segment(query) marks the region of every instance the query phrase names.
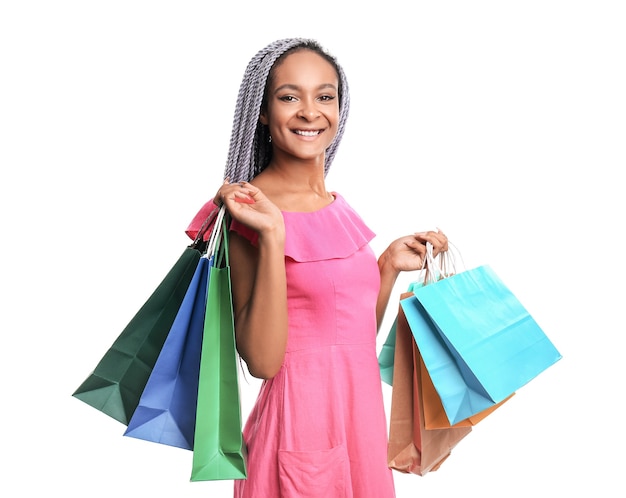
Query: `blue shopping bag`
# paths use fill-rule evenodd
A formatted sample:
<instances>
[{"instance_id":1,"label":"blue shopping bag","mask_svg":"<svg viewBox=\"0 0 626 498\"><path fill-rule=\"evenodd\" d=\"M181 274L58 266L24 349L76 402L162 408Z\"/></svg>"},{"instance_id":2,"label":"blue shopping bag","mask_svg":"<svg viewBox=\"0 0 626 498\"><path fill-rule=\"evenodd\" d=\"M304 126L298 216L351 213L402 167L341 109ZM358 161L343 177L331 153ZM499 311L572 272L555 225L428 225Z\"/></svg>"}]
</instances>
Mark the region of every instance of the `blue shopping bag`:
<instances>
[{"instance_id":1,"label":"blue shopping bag","mask_svg":"<svg viewBox=\"0 0 626 498\"><path fill-rule=\"evenodd\" d=\"M130 420L124 435L140 439L192 450L194 439L199 372L210 262L209 258L203 255L200 259L192 280L141 396L139 404Z\"/></svg>"},{"instance_id":2,"label":"blue shopping bag","mask_svg":"<svg viewBox=\"0 0 626 498\"><path fill-rule=\"evenodd\" d=\"M501 402L560 359L561 354L526 309L490 267L486 265L471 270L467 270L425 286L414 289L414 295L402 300L401 304L429 374L440 397L450 423L454 424Z\"/></svg>"}]
</instances>

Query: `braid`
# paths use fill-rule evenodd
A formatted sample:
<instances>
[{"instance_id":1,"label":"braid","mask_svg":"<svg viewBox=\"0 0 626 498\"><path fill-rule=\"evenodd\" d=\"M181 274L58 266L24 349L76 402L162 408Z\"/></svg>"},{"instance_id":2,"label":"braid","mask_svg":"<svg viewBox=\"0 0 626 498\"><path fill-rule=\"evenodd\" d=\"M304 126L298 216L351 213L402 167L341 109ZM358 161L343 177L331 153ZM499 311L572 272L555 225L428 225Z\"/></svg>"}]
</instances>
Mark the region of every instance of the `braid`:
<instances>
[{"instance_id":1,"label":"braid","mask_svg":"<svg viewBox=\"0 0 626 498\"><path fill-rule=\"evenodd\" d=\"M292 38L275 41L257 53L249 63L244 74L237 98L227 162L224 173L224 178L229 178L231 182L250 181L268 165L271 158L271 150L268 127L261 124L259 119L267 82L270 72L276 61L288 51L302 47L315 51L332 63L339 75L339 122L336 137L325 152L325 174L327 174L343 134L349 110L349 95L347 81L343 70L332 56L326 53L316 41L302 38Z\"/></svg>"},{"instance_id":2,"label":"braid","mask_svg":"<svg viewBox=\"0 0 626 498\"><path fill-rule=\"evenodd\" d=\"M340 102L339 117L338 130L335 138L326 151L325 160L325 176L328 172L331 164L336 154L340 142L344 132L347 119L348 118L350 101L347 79L342 67L336 64L338 70L340 81Z\"/></svg>"}]
</instances>

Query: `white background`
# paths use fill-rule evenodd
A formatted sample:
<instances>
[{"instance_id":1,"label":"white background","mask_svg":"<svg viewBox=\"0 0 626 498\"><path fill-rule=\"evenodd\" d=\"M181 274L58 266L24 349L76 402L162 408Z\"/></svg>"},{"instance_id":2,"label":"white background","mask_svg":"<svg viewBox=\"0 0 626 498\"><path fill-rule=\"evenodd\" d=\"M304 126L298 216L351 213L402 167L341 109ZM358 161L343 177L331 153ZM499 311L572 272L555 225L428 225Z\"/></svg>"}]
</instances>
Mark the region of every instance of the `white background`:
<instances>
[{"instance_id":1,"label":"white background","mask_svg":"<svg viewBox=\"0 0 626 498\"><path fill-rule=\"evenodd\" d=\"M2 385L2 496L230 497L232 482L190 483L191 452L121 436L125 427L71 396L188 244L183 229L219 185L226 157L236 95L246 64L258 49L279 37L315 37L340 59L350 81L352 105L347 131L328 178L328 188L342 193L377 233L373 248L379 253L393 237L440 226L460 251L467 268L489 263L524 304L562 353L563 359L520 390L513 399L476 427L437 472L422 476L395 474L398 497L473 496L623 496L623 398L624 271L620 261L623 249L626 116L626 18L619 1L543 1L349 2L64 1L4 1L0 8L0 100L2 344L0 362ZM255 398L257 383L241 380L244 416ZM398 303L392 302L381 339L381 345ZM397 296L415 276L405 274L398 283Z\"/></svg>"}]
</instances>

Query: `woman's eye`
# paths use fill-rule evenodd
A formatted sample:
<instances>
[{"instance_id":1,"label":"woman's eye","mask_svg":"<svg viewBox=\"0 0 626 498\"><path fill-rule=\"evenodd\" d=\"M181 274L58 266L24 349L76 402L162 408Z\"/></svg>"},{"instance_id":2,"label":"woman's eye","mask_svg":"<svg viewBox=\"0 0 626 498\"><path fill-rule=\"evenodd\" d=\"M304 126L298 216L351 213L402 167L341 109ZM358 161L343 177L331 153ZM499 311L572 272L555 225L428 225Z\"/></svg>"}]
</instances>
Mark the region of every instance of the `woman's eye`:
<instances>
[{"instance_id":1,"label":"woman's eye","mask_svg":"<svg viewBox=\"0 0 626 498\"><path fill-rule=\"evenodd\" d=\"M296 99L294 96L290 95L286 95L281 97L280 96L280 100L287 102L292 102L296 100Z\"/></svg>"},{"instance_id":2,"label":"woman's eye","mask_svg":"<svg viewBox=\"0 0 626 498\"><path fill-rule=\"evenodd\" d=\"M320 97L320 100L325 102L334 100L336 97L332 95L324 95Z\"/></svg>"}]
</instances>

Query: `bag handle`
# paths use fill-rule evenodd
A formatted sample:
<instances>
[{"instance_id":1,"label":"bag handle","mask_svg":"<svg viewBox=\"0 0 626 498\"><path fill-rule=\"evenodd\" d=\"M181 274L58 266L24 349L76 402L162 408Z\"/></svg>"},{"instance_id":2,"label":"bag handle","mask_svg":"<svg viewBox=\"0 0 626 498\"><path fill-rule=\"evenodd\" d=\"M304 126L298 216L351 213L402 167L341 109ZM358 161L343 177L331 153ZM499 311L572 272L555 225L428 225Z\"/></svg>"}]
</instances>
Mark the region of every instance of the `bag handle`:
<instances>
[{"instance_id":1,"label":"bag handle","mask_svg":"<svg viewBox=\"0 0 626 498\"><path fill-rule=\"evenodd\" d=\"M206 246L202 250L202 246L205 245L204 237L206 233L209 229L213 230L215 227L215 222L217 217L219 213L219 208L216 206L209 214L202 224L197 233L194 239L189 247L197 249L201 251L201 252L205 252Z\"/></svg>"},{"instance_id":2,"label":"bag handle","mask_svg":"<svg viewBox=\"0 0 626 498\"><path fill-rule=\"evenodd\" d=\"M217 211L213 224L211 234L207 246L206 256L208 257L215 256L216 252L219 247L219 242L222 229L222 223L225 213L225 206L222 205Z\"/></svg>"},{"instance_id":3,"label":"bag handle","mask_svg":"<svg viewBox=\"0 0 626 498\"><path fill-rule=\"evenodd\" d=\"M222 205L216 215L210 238L208 242L207 249L205 257L209 258L213 257L213 266L220 267L229 266L228 230L228 217L225 206Z\"/></svg>"},{"instance_id":4,"label":"bag handle","mask_svg":"<svg viewBox=\"0 0 626 498\"><path fill-rule=\"evenodd\" d=\"M225 213L221 220L221 227L218 240L217 239L216 245L217 261L215 262L215 266L220 267L225 267L229 266L229 248L228 244L229 240L228 233L228 213Z\"/></svg>"},{"instance_id":5,"label":"bag handle","mask_svg":"<svg viewBox=\"0 0 626 498\"><path fill-rule=\"evenodd\" d=\"M437 282L442 279L447 278L457 273L457 265L455 252L458 253L454 245L448 242L448 251L440 252L436 258L433 254L433 246L430 242L426 242L426 254L423 261L422 270L425 270L423 285L425 285Z\"/></svg>"}]
</instances>

